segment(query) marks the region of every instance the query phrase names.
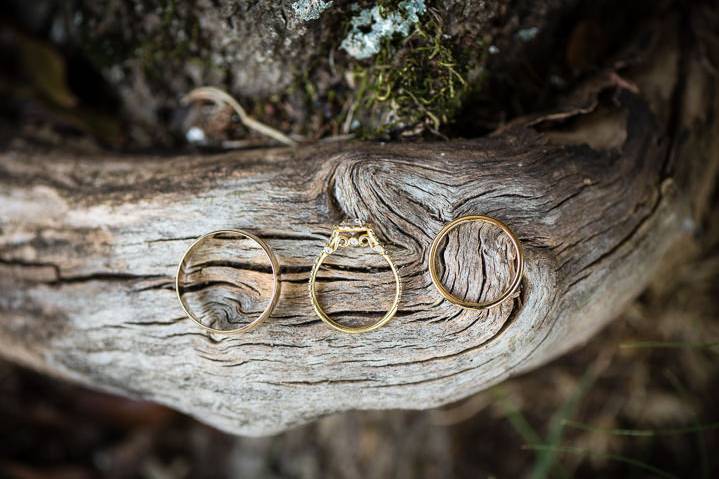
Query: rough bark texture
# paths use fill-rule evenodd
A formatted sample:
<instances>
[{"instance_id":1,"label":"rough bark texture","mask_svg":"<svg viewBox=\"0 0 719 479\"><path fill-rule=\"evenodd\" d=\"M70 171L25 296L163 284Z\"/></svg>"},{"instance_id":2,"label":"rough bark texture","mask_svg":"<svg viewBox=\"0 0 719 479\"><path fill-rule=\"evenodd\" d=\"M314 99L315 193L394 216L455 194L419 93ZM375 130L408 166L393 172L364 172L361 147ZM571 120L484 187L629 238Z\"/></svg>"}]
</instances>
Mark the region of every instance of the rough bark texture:
<instances>
[{"instance_id":1,"label":"rough bark texture","mask_svg":"<svg viewBox=\"0 0 719 479\"><path fill-rule=\"evenodd\" d=\"M352 409L427 408L453 401L544 363L591 337L644 288L665 252L693 230L711 192L719 158L716 85L710 49L682 46L677 36L664 34L645 63L632 65L624 79L610 72L590 80L554 114L520 121L489 138L430 144L333 144L231 153L208 157L93 157L43 152L3 152L0 161L0 349L5 356L50 373L106 389L162 402L228 431L256 435L271 433L332 413ZM256 331L240 336L210 336L183 317L173 289L174 268L193 237L224 227L247 228L269 241L283 265L283 292L274 316ZM305 285L313 261L336 222L346 217L370 220L398 266L405 286L398 316L385 327L369 335L349 336L327 329L313 314ZM515 301L482 313L464 312L439 299L429 279L426 261L430 241L443 224L459 215L486 213L504 220L519 236L526 250L526 274ZM454 291L487 295L501 287L502 275L469 275L464 271L484 264L487 272L504 271L508 252L491 241L475 256L478 246L468 229L461 231L464 247L452 239L445 248L446 276ZM362 317L382 313L383 303L366 299L389 282L384 270L373 276L360 268L326 270L322 288L328 304ZM251 257L217 272L220 276L241 269L261 284L267 278L267 265Z\"/></svg>"}]
</instances>

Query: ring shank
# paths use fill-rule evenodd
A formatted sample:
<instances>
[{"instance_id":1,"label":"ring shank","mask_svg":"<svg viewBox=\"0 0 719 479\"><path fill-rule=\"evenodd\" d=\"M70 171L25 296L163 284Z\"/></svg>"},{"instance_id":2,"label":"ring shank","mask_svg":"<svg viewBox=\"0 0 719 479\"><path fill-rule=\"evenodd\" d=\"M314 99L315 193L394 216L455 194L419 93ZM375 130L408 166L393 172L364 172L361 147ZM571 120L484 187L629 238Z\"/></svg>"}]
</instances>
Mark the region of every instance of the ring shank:
<instances>
[{"instance_id":1,"label":"ring shank","mask_svg":"<svg viewBox=\"0 0 719 479\"><path fill-rule=\"evenodd\" d=\"M177 297L183 310L189 318L206 331L222 334L239 334L253 329L270 316L279 300L281 288L279 264L276 257L268 244L255 235L246 231L237 229L224 229L210 232L201 236L190 245L183 255L178 266L175 281L175 286ZM192 313L182 297L180 290L180 276L187 259L201 244L208 240L224 234L233 234L241 236L251 240L260 246L271 264L273 277L272 294L270 302L261 314L254 320L248 324L239 328L231 329L220 329L211 327L204 324Z\"/></svg>"},{"instance_id":2,"label":"ring shank","mask_svg":"<svg viewBox=\"0 0 719 479\"><path fill-rule=\"evenodd\" d=\"M322 252L315 263L311 272L309 282L309 286L312 305L316 313L326 324L335 329L346 333L355 334L369 332L379 328L386 324L397 312L401 295L401 282L395 266L390 257L385 253L378 253L386 260L390 267L394 276L396 286L394 300L391 307L379 321L366 326L352 327L343 325L331 318L324 310L321 306L318 299L316 289L316 281L317 275L321 266L330 254Z\"/></svg>"},{"instance_id":3,"label":"ring shank","mask_svg":"<svg viewBox=\"0 0 719 479\"><path fill-rule=\"evenodd\" d=\"M524 259L522 247L518 239L506 224L495 218L483 215L471 215L458 218L446 224L440 231L433 241L430 249L429 262L430 275L433 283L443 297L449 301L464 308L476 310L484 310L495 306L503 302L517 290L521 282L524 268ZM475 302L464 300L454 295L442 284L437 265L437 258L441 242L453 230L465 223L478 222L491 224L499 228L509 237L515 252L515 274L509 287L496 299L483 302Z\"/></svg>"}]
</instances>

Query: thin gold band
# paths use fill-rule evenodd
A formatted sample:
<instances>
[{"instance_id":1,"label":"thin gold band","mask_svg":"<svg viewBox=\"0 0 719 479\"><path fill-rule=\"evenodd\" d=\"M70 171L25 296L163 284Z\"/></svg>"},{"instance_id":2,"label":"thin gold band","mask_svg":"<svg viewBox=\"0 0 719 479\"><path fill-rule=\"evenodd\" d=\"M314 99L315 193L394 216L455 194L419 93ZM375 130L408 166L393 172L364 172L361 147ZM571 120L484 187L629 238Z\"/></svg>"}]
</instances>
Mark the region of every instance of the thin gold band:
<instances>
[{"instance_id":1,"label":"thin gold band","mask_svg":"<svg viewBox=\"0 0 719 479\"><path fill-rule=\"evenodd\" d=\"M175 286L177 297L183 310L189 318L206 331L222 334L237 334L249 331L257 326L271 315L279 299L281 288L281 276L279 264L272 250L268 244L255 235L246 231L237 229L226 229L214 231L203 235L193 242L183 255L178 266L175 282ZM205 325L191 313L180 293L180 275L187 259L201 243L207 240L223 234L234 234L243 236L255 242L260 246L271 263L273 278L272 297L270 302L260 316L248 324L242 327L234 329L219 329L210 327Z\"/></svg>"},{"instance_id":2,"label":"thin gold band","mask_svg":"<svg viewBox=\"0 0 719 479\"><path fill-rule=\"evenodd\" d=\"M401 295L401 282L396 267L382 245L378 241L371 227L364 225L360 226L336 226L328 244L318 257L311 271L309 281L309 289L311 301L316 314L330 327L342 332L353 334L369 332L379 328L386 324L397 312ZM324 261L339 248L348 246L359 247L368 247L382 256L388 263L394 276L396 286L394 300L392 305L382 318L375 322L366 326L352 327L343 325L329 317L319 303L316 290L316 281L319 270Z\"/></svg>"},{"instance_id":3,"label":"thin gold band","mask_svg":"<svg viewBox=\"0 0 719 479\"><path fill-rule=\"evenodd\" d=\"M513 294L518 288L521 282L524 268L524 257L522 248L519 240L507 225L497 219L483 215L471 215L458 218L446 224L440 231L432 243L429 256L429 266L432 282L444 298L453 303L467 309L481 310L493 307L501 303ZM454 229L465 223L480 222L492 224L500 228L510 239L516 254L516 270L510 286L496 299L479 303L464 300L451 294L447 288L442 284L437 265L437 256L442 239Z\"/></svg>"}]
</instances>

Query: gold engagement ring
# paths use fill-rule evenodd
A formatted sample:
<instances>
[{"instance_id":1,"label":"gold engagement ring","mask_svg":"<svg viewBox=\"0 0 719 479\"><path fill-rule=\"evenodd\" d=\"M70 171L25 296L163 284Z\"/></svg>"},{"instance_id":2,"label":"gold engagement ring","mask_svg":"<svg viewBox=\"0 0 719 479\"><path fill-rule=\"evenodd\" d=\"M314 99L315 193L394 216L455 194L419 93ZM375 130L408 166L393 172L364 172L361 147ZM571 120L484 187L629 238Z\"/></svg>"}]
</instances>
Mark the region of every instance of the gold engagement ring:
<instances>
[{"instance_id":1,"label":"gold engagement ring","mask_svg":"<svg viewBox=\"0 0 719 479\"><path fill-rule=\"evenodd\" d=\"M396 267L382 244L378 240L371 226L360 222L355 222L351 224L343 223L334 227L332 234L329 241L316 260L310 274L309 283L310 298L316 314L330 327L343 332L355 334L372 331L386 324L397 312L401 294L401 282ZM391 307L382 318L375 322L365 326L352 327L343 325L328 316L320 304L317 296L316 285L317 275L321 266L325 260L339 249L348 247L356 247L367 248L383 257L389 265L393 274L396 285L394 300Z\"/></svg>"}]
</instances>

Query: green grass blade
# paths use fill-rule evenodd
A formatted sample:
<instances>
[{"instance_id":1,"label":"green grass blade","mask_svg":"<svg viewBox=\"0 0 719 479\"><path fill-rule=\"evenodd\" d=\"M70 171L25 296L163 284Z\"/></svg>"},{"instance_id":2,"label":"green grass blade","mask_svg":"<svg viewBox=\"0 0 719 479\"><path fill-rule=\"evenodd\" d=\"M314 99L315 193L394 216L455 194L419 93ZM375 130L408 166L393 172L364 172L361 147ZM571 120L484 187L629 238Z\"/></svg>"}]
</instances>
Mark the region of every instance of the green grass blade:
<instances>
[{"instance_id":1,"label":"green grass blade","mask_svg":"<svg viewBox=\"0 0 719 479\"><path fill-rule=\"evenodd\" d=\"M543 451L550 451L555 454L560 453L569 453L579 455L585 455L598 457L625 463L635 467L652 473L660 477L668 479L676 479L678 477L644 462L624 456L615 454L593 453L591 451L577 448L567 447L557 447L549 445L530 445L525 447L528 449Z\"/></svg>"},{"instance_id":2,"label":"green grass blade","mask_svg":"<svg viewBox=\"0 0 719 479\"><path fill-rule=\"evenodd\" d=\"M708 453L704 436L700 431L696 438L701 462L702 474L703 478L709 478L709 460ZM677 376L670 370L665 370L665 375L670 381L675 389L687 404L692 404L691 394L684 386ZM700 427L699 416L694 407L691 407L695 420L695 427Z\"/></svg>"},{"instance_id":3,"label":"green grass blade","mask_svg":"<svg viewBox=\"0 0 719 479\"><path fill-rule=\"evenodd\" d=\"M708 342L693 342L671 341L632 341L623 343L619 346L622 348L633 349L707 349L712 350L715 348L719 348L719 342L714 341Z\"/></svg>"},{"instance_id":4,"label":"green grass blade","mask_svg":"<svg viewBox=\"0 0 719 479\"><path fill-rule=\"evenodd\" d=\"M606 428L596 427L589 424L568 420L564 422L565 426L591 432L596 432L624 436L647 437L663 436L680 435L701 432L710 430L719 429L719 422L715 422L703 424L697 424L690 426L675 428L651 429L635 429L613 428Z\"/></svg>"},{"instance_id":5,"label":"green grass blade","mask_svg":"<svg viewBox=\"0 0 719 479\"><path fill-rule=\"evenodd\" d=\"M540 444L544 441L523 415L509 399L508 401L506 394L502 391L497 391L496 396L503 413L515 430L525 442L532 445L536 444Z\"/></svg>"},{"instance_id":6,"label":"green grass blade","mask_svg":"<svg viewBox=\"0 0 719 479\"><path fill-rule=\"evenodd\" d=\"M577 388L571 396L563 403L559 409L551 418L547 439L549 448L541 450L530 476L533 479L545 479L551 471L555 463L557 456L557 452L563 438L564 422L570 419L575 413L579 403L590 388L596 378L594 368L590 367L582 377Z\"/></svg>"},{"instance_id":7,"label":"green grass blade","mask_svg":"<svg viewBox=\"0 0 719 479\"><path fill-rule=\"evenodd\" d=\"M496 390L495 395L505 417L510 423L510 424L525 442L532 445L542 444L544 441L538 432L534 429L526 418L521 412L507 397L506 392L498 387ZM565 478L570 476L560 466L557 470L559 477ZM537 451L534 453L538 455L541 453Z\"/></svg>"}]
</instances>

